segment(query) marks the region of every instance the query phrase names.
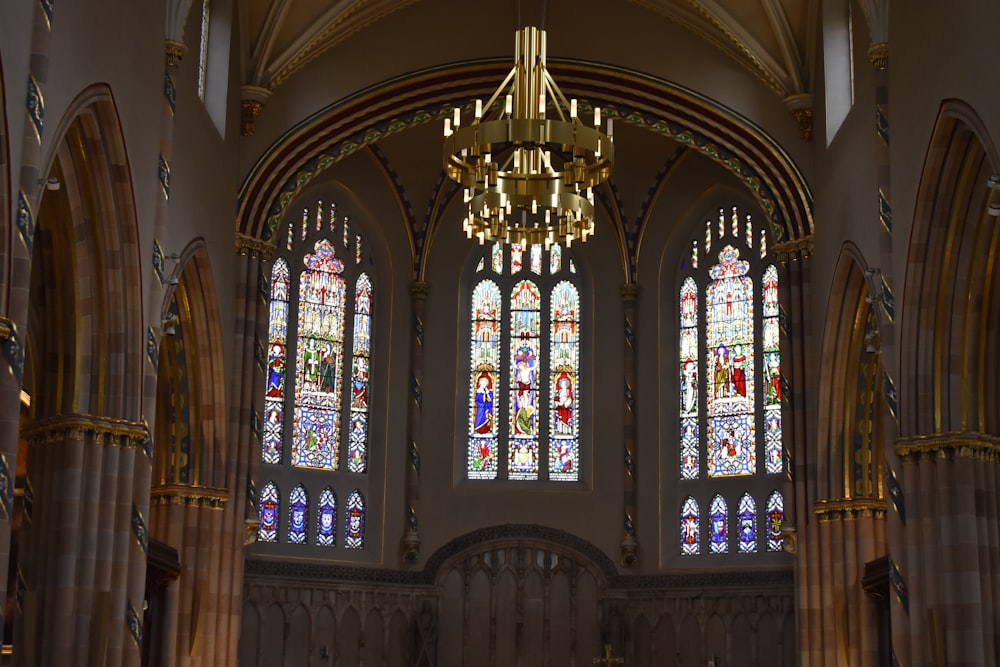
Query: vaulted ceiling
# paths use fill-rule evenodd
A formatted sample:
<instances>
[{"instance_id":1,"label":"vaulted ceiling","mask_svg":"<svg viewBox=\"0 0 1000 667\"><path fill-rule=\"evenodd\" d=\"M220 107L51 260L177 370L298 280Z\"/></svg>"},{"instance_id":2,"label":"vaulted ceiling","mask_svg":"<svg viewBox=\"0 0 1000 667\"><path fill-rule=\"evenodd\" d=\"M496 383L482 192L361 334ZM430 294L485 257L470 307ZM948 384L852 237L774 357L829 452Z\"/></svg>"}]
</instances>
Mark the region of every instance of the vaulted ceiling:
<instances>
[{"instance_id":1,"label":"vaulted ceiling","mask_svg":"<svg viewBox=\"0 0 1000 667\"><path fill-rule=\"evenodd\" d=\"M723 53L765 84L782 100L811 92L810 76L816 52L819 0L628 0L633 4L681 26ZM308 64L346 39L363 31L377 34L379 21L399 10L420 0L250 0L238 0L243 46L242 58L243 84L272 92ZM465 3L463 12L474 13L476 3ZM614 3L606 3L607 11L614 12Z\"/></svg>"}]
</instances>

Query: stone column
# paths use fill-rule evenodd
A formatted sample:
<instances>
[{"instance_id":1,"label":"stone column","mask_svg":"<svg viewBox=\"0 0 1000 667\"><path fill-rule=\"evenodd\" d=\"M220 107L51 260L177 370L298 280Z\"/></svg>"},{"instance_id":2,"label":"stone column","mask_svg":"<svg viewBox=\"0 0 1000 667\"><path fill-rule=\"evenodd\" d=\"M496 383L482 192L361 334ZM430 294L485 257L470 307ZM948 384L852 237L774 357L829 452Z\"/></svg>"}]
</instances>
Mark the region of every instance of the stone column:
<instances>
[{"instance_id":1,"label":"stone column","mask_svg":"<svg viewBox=\"0 0 1000 667\"><path fill-rule=\"evenodd\" d=\"M407 419L408 458L406 467L405 490L405 518L404 535L402 541L402 554L405 562L414 563L420 558L419 517L420 443L422 428L423 341L425 304L429 287L429 283L417 281L411 284L411 305L413 316L410 344L410 386L411 394L408 401Z\"/></svg>"},{"instance_id":2,"label":"stone column","mask_svg":"<svg viewBox=\"0 0 1000 667\"><path fill-rule=\"evenodd\" d=\"M36 2L34 6L24 122L21 139L22 149L19 175L14 173L15 165L11 165L11 181L18 179L20 184L16 196L17 204L15 218L16 234L12 234L6 280L8 299L0 316L0 348L3 352L0 373L0 574L0 600L6 600L7 574L9 565L12 513L14 493L14 479L17 463L20 405L20 392L23 384L24 338L27 328L32 253L35 225L35 213L41 193L41 147L44 125L44 103L49 63L48 58L53 8L51 2ZM0 609L0 625L4 612Z\"/></svg>"},{"instance_id":3,"label":"stone column","mask_svg":"<svg viewBox=\"0 0 1000 667\"><path fill-rule=\"evenodd\" d=\"M268 321L269 275L267 264L275 248L266 242L236 234L236 249L239 254L236 285L236 316L233 343L236 347L233 377L229 393L229 415L225 450L226 484L230 497L222 517L224 535L221 539L217 623L214 664L231 664L236 660L242 611L244 546L256 540L258 520L254 482L261 456L261 439L265 361L264 343Z\"/></svg>"},{"instance_id":4,"label":"stone column","mask_svg":"<svg viewBox=\"0 0 1000 667\"><path fill-rule=\"evenodd\" d=\"M20 618L15 630L15 664L31 665L42 664L126 664L119 658L128 633L121 614L113 613L125 607L125 579L133 546L139 542L145 550L147 535L138 533L130 513L134 460L145 456L141 451L147 432L144 424L90 415L75 414L52 417L38 422L25 429L29 468L36 472L29 521L25 523L24 550L21 557L23 590L19 590Z\"/></svg>"},{"instance_id":5,"label":"stone column","mask_svg":"<svg viewBox=\"0 0 1000 667\"><path fill-rule=\"evenodd\" d=\"M638 546L635 529L636 503L636 428L634 391L636 374L635 328L636 314L636 302L639 292L639 285L635 283L628 283L621 288L624 305L624 400L623 423L623 533L620 546L621 564L627 566L634 566L638 560Z\"/></svg>"}]
</instances>

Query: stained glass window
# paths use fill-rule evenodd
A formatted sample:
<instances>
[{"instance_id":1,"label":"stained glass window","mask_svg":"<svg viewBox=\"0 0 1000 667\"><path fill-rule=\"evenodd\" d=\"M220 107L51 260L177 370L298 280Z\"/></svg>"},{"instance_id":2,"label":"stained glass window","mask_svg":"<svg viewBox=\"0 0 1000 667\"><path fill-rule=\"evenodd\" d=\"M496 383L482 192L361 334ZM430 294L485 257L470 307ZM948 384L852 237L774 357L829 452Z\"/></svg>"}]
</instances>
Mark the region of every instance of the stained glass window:
<instances>
[{"instance_id":1,"label":"stained glass window","mask_svg":"<svg viewBox=\"0 0 1000 667\"><path fill-rule=\"evenodd\" d=\"M693 497L688 496L683 503L681 508L680 531L680 546L682 555L696 555L700 553L699 509L698 504Z\"/></svg>"},{"instance_id":2,"label":"stained glass window","mask_svg":"<svg viewBox=\"0 0 1000 667\"><path fill-rule=\"evenodd\" d=\"M376 285L372 269L374 263L360 225L339 211L336 203L319 201L278 226L277 255L268 274L267 293L269 300L267 339L260 347L265 377L263 416L260 425L262 474L270 481L262 496L260 542L280 542L315 547L337 547L336 526L350 527L349 506L336 502L354 489L357 493L354 509L361 511L362 529L371 443L371 378ZM286 498L288 504L282 515L276 487L292 489ZM351 549L363 549L363 537L350 542ZM289 521L278 530L278 519Z\"/></svg>"},{"instance_id":3,"label":"stained glass window","mask_svg":"<svg viewBox=\"0 0 1000 667\"><path fill-rule=\"evenodd\" d=\"M278 533L278 516L280 509L280 500L277 486L272 482L268 482L261 490L259 502L259 518L258 541L263 542L276 542Z\"/></svg>"},{"instance_id":4,"label":"stained glass window","mask_svg":"<svg viewBox=\"0 0 1000 667\"><path fill-rule=\"evenodd\" d=\"M722 496L717 494L712 500L709 513L710 531L710 549L711 553L728 553L728 512L726 502Z\"/></svg>"},{"instance_id":5,"label":"stained glass window","mask_svg":"<svg viewBox=\"0 0 1000 667\"><path fill-rule=\"evenodd\" d=\"M484 278L474 284L470 306L470 358L468 442L466 474L470 480L490 479L578 481L580 473L580 296L558 243L545 250L541 244L528 247L495 244L485 251L498 278ZM529 256L530 274L524 270L524 255Z\"/></svg>"},{"instance_id":6,"label":"stained glass window","mask_svg":"<svg viewBox=\"0 0 1000 667\"><path fill-rule=\"evenodd\" d=\"M756 511L756 504L753 498L749 493L745 493L740 499L738 511L739 531L739 547L740 553L752 553L757 551L757 541L756 528L757 524Z\"/></svg>"},{"instance_id":7,"label":"stained glass window","mask_svg":"<svg viewBox=\"0 0 1000 667\"><path fill-rule=\"evenodd\" d=\"M364 545L365 521L365 503L363 498L358 490L352 491L347 500L347 513L345 534L345 546L350 549L361 549Z\"/></svg>"},{"instance_id":8,"label":"stained glass window","mask_svg":"<svg viewBox=\"0 0 1000 667\"><path fill-rule=\"evenodd\" d=\"M335 492L329 486L324 488L319 497L318 509L317 534L316 544L320 546L335 546L336 518L337 505Z\"/></svg>"},{"instance_id":9,"label":"stained glass window","mask_svg":"<svg viewBox=\"0 0 1000 667\"><path fill-rule=\"evenodd\" d=\"M304 487L300 484L293 488L289 500L289 513L288 542L294 544L305 544L308 518L308 496Z\"/></svg>"},{"instance_id":10,"label":"stained glass window","mask_svg":"<svg viewBox=\"0 0 1000 667\"><path fill-rule=\"evenodd\" d=\"M767 551L781 551L783 541L781 532L783 520L783 498L781 492L775 491L768 498L766 511L767 513Z\"/></svg>"},{"instance_id":11,"label":"stained glass window","mask_svg":"<svg viewBox=\"0 0 1000 667\"><path fill-rule=\"evenodd\" d=\"M731 207L704 221L704 237L699 234L691 241L691 255L685 252L678 294L678 423L677 450L678 498L687 498L681 505L682 554L758 554L758 526L770 526L774 496L763 502L773 485L773 476L784 472L782 433L779 273L777 266L768 262L765 230L758 236L752 218ZM705 550L690 545L691 533L683 529L695 518L699 501L709 507ZM731 506L719 490L737 494ZM699 250L705 251L701 261L695 261ZM768 551L774 550L768 535ZM776 501L780 515L780 493Z\"/></svg>"}]
</instances>

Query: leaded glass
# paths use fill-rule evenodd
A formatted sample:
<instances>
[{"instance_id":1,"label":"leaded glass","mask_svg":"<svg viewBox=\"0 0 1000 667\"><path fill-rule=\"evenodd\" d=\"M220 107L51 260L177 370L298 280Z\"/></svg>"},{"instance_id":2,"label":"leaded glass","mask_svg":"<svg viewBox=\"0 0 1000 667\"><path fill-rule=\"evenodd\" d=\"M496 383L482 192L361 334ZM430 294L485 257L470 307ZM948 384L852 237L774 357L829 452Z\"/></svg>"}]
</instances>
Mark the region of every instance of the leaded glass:
<instances>
[{"instance_id":1,"label":"leaded glass","mask_svg":"<svg viewBox=\"0 0 1000 667\"><path fill-rule=\"evenodd\" d=\"M682 504L680 516L680 545L681 555L696 555L700 553L700 545L699 510L698 503L689 495Z\"/></svg>"},{"instance_id":2,"label":"leaded glass","mask_svg":"<svg viewBox=\"0 0 1000 667\"><path fill-rule=\"evenodd\" d=\"M492 251L492 268L495 273L499 274L503 274L503 246L497 242L493 244Z\"/></svg>"},{"instance_id":3,"label":"leaded glass","mask_svg":"<svg viewBox=\"0 0 1000 667\"><path fill-rule=\"evenodd\" d=\"M781 551L783 540L782 535L783 509L783 498L780 492L774 491L768 499L766 508L767 542L767 550L772 552Z\"/></svg>"},{"instance_id":4,"label":"leaded glass","mask_svg":"<svg viewBox=\"0 0 1000 667\"><path fill-rule=\"evenodd\" d=\"M277 542L278 531L277 526L280 509L280 501L278 488L273 482L269 482L261 489L259 504L259 516L258 541L272 543Z\"/></svg>"},{"instance_id":5,"label":"leaded glass","mask_svg":"<svg viewBox=\"0 0 1000 667\"><path fill-rule=\"evenodd\" d=\"M349 216L345 216L343 224L343 245L346 250L349 246L350 232L350 227Z\"/></svg>"},{"instance_id":6,"label":"leaded glass","mask_svg":"<svg viewBox=\"0 0 1000 667\"><path fill-rule=\"evenodd\" d=\"M681 323L679 360L680 364L680 424L681 428L680 473L682 479L696 479L699 473L698 410L698 375L699 355L697 322L698 298L698 288L693 278L687 277L682 285L679 304Z\"/></svg>"},{"instance_id":7,"label":"leaded glass","mask_svg":"<svg viewBox=\"0 0 1000 667\"><path fill-rule=\"evenodd\" d=\"M317 532L316 544L319 546L335 546L336 522L336 496L334 492L330 487L327 487L320 493L318 507Z\"/></svg>"},{"instance_id":8,"label":"leaded glass","mask_svg":"<svg viewBox=\"0 0 1000 667\"><path fill-rule=\"evenodd\" d=\"M549 264L549 271L551 275L557 274L561 270L562 258L562 250L560 244L556 243L551 246L549 250L550 257ZM575 267L571 265L571 272L575 272Z\"/></svg>"},{"instance_id":9,"label":"leaded glass","mask_svg":"<svg viewBox=\"0 0 1000 667\"><path fill-rule=\"evenodd\" d=\"M530 252L530 263L532 274L541 275L542 271L542 246L539 244L532 244Z\"/></svg>"},{"instance_id":10,"label":"leaded glass","mask_svg":"<svg viewBox=\"0 0 1000 667\"><path fill-rule=\"evenodd\" d=\"M365 503L360 491L354 489L348 497L347 502L347 506L345 536L345 546L349 549L362 549L364 544L365 520Z\"/></svg>"},{"instance_id":11,"label":"leaded glass","mask_svg":"<svg viewBox=\"0 0 1000 667\"><path fill-rule=\"evenodd\" d=\"M735 239L739 234L739 218L736 207L733 207L731 217L731 226L732 235Z\"/></svg>"},{"instance_id":12,"label":"leaded glass","mask_svg":"<svg viewBox=\"0 0 1000 667\"><path fill-rule=\"evenodd\" d=\"M308 511L308 496L303 486L300 484L293 488L289 498L289 515L288 542L292 544L305 544L307 539Z\"/></svg>"},{"instance_id":13,"label":"leaded glass","mask_svg":"<svg viewBox=\"0 0 1000 667\"><path fill-rule=\"evenodd\" d=\"M264 423L262 431L262 461L271 464L280 464L282 452L282 437L284 416L287 321L288 317L289 269L287 262L282 258L278 258L272 268L271 279L267 366L267 380L264 403Z\"/></svg>"},{"instance_id":14,"label":"leaded glass","mask_svg":"<svg viewBox=\"0 0 1000 667\"><path fill-rule=\"evenodd\" d=\"M510 243L511 267L511 273L519 273L523 267L523 246L519 243Z\"/></svg>"},{"instance_id":15,"label":"leaded glass","mask_svg":"<svg viewBox=\"0 0 1000 667\"><path fill-rule=\"evenodd\" d=\"M728 552L728 511L726 502L722 496L717 494L711 501L709 513L710 533L710 552L715 554Z\"/></svg>"},{"instance_id":16,"label":"leaded glass","mask_svg":"<svg viewBox=\"0 0 1000 667\"><path fill-rule=\"evenodd\" d=\"M707 220L705 224L706 227L705 232L705 238L704 249L707 256L711 250L713 237L712 226L712 222Z\"/></svg>"},{"instance_id":17,"label":"leaded glass","mask_svg":"<svg viewBox=\"0 0 1000 667\"><path fill-rule=\"evenodd\" d=\"M541 296L537 286L532 281L524 280L517 283L511 292L510 313L510 332L511 376L509 406L509 423L510 443L508 467L509 478L522 480L538 478L538 417L539 371Z\"/></svg>"},{"instance_id":18,"label":"leaded glass","mask_svg":"<svg viewBox=\"0 0 1000 667\"><path fill-rule=\"evenodd\" d=\"M569 270L571 274L576 274L577 272L576 266L574 261L571 258L569 261Z\"/></svg>"},{"instance_id":19,"label":"leaded glass","mask_svg":"<svg viewBox=\"0 0 1000 667\"><path fill-rule=\"evenodd\" d=\"M300 274L299 295L298 339L292 454L292 466L338 470L340 436L339 421L342 378L343 336L345 312L345 284L342 277L343 263L336 257L333 246L324 239L315 244L314 253L304 256L305 270Z\"/></svg>"},{"instance_id":20,"label":"leaded glass","mask_svg":"<svg viewBox=\"0 0 1000 667\"><path fill-rule=\"evenodd\" d=\"M493 479L497 476L498 440L495 393L500 365L500 332L501 296L499 288L493 281L483 280L473 290L472 303L471 362L469 442L467 472L470 479Z\"/></svg>"},{"instance_id":21,"label":"leaded glass","mask_svg":"<svg viewBox=\"0 0 1000 667\"><path fill-rule=\"evenodd\" d=\"M556 480L577 480L579 473L579 426L577 418L579 410L579 396L577 384L579 373L579 321L578 317L579 297L577 290L571 283L562 280L551 291L550 372L551 377L550 392L552 400L549 453L549 478Z\"/></svg>"},{"instance_id":22,"label":"leaded glass","mask_svg":"<svg viewBox=\"0 0 1000 667\"><path fill-rule=\"evenodd\" d=\"M739 258L739 250L728 244L719 254L719 263L709 270L711 280L706 291L706 346L709 356L706 367L708 379L706 408L708 476L713 477L753 475L756 471L755 410L754 398L754 331L752 281L748 276L749 263Z\"/></svg>"},{"instance_id":23,"label":"leaded glass","mask_svg":"<svg viewBox=\"0 0 1000 667\"><path fill-rule=\"evenodd\" d=\"M765 365L764 374L765 389L764 394L765 469L768 474L782 473L783 464L782 455L782 429L779 332L778 274L775 265L769 265L764 272L762 293L763 309L763 349Z\"/></svg>"},{"instance_id":24,"label":"leaded glass","mask_svg":"<svg viewBox=\"0 0 1000 667\"><path fill-rule=\"evenodd\" d=\"M350 399L350 428L348 458L348 471L361 474L367 470L368 406L372 286L368 275L363 273L359 276L356 289L353 343L353 358Z\"/></svg>"},{"instance_id":25,"label":"leaded glass","mask_svg":"<svg viewBox=\"0 0 1000 667\"><path fill-rule=\"evenodd\" d=\"M749 215L746 218L745 232L746 234L746 244L748 248L752 248L753 244L753 228L752 221Z\"/></svg>"},{"instance_id":26,"label":"leaded glass","mask_svg":"<svg viewBox=\"0 0 1000 667\"><path fill-rule=\"evenodd\" d=\"M328 227L330 232L333 233L335 230L336 221L337 217L337 206L335 202L332 202L329 207L329 214ZM346 230L346 224L345 227Z\"/></svg>"},{"instance_id":27,"label":"leaded glass","mask_svg":"<svg viewBox=\"0 0 1000 667\"><path fill-rule=\"evenodd\" d=\"M740 553L754 553L757 551L756 518L756 505L754 499L749 493L745 493L740 500L738 508L739 532L739 549Z\"/></svg>"}]
</instances>

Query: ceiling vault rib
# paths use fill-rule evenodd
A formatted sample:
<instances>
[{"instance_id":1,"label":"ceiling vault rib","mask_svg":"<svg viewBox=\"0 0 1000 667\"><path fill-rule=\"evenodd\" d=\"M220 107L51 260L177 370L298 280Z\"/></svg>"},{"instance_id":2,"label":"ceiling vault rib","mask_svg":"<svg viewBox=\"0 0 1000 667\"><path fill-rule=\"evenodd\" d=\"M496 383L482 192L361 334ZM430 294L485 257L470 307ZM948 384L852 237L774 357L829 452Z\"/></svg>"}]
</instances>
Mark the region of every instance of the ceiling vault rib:
<instances>
[{"instance_id":1,"label":"ceiling vault rib","mask_svg":"<svg viewBox=\"0 0 1000 667\"><path fill-rule=\"evenodd\" d=\"M795 41L795 37L785 13L777 0L762 0L765 11L779 44L791 80L792 88L790 92L795 93L806 92L804 85L802 73L802 59Z\"/></svg>"}]
</instances>

